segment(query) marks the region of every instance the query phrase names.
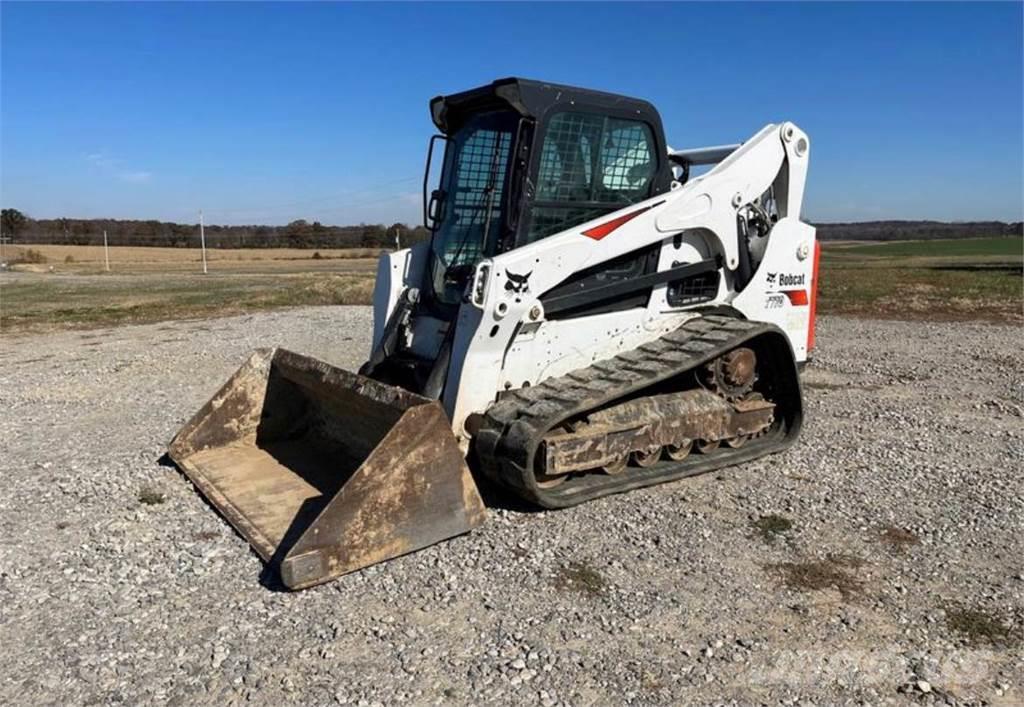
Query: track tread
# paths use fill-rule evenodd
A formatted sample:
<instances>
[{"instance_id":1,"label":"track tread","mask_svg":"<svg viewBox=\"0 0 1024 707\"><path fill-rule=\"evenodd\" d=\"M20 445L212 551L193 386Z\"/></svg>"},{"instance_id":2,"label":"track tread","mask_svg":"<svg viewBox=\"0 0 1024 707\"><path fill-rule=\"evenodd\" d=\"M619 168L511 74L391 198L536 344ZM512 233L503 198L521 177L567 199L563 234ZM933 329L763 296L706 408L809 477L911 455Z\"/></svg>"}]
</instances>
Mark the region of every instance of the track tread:
<instances>
[{"instance_id":1,"label":"track tread","mask_svg":"<svg viewBox=\"0 0 1024 707\"><path fill-rule=\"evenodd\" d=\"M533 475L533 459L543 435L566 420L659 382L693 369L718 355L756 337L767 334L785 335L773 325L718 315L706 315L688 321L672 332L614 357L542 382L534 386L506 393L484 413L484 420L476 440L478 457L485 474L528 500L548 508L564 507L609 494L649 485L743 461L787 447L795 438L801 419L799 384L791 352L785 373L793 379L784 383L795 390L793 418L781 439L762 438L762 444L717 453L712 457L697 455L678 462L662 462L648 469L634 470L629 474L591 479L586 489L569 481L560 486L543 490L536 485Z\"/></svg>"}]
</instances>

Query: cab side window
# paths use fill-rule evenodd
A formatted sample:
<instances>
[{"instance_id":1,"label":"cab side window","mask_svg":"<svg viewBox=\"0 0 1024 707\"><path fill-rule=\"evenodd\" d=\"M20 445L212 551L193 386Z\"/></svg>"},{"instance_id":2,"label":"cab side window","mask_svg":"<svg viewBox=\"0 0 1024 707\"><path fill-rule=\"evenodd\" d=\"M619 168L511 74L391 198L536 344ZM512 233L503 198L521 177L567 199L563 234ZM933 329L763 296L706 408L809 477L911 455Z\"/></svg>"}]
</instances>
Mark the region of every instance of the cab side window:
<instances>
[{"instance_id":1,"label":"cab side window","mask_svg":"<svg viewBox=\"0 0 1024 707\"><path fill-rule=\"evenodd\" d=\"M653 155L653 139L648 125L638 122L609 119L601 146L602 184L596 194L599 200L617 203L632 203L647 196L649 186L654 176L656 165Z\"/></svg>"},{"instance_id":2,"label":"cab side window","mask_svg":"<svg viewBox=\"0 0 1024 707\"><path fill-rule=\"evenodd\" d=\"M562 112L554 115L549 122L543 139L535 200L532 207L528 241L531 242L647 198L658 165L651 128L644 122L585 113Z\"/></svg>"}]
</instances>

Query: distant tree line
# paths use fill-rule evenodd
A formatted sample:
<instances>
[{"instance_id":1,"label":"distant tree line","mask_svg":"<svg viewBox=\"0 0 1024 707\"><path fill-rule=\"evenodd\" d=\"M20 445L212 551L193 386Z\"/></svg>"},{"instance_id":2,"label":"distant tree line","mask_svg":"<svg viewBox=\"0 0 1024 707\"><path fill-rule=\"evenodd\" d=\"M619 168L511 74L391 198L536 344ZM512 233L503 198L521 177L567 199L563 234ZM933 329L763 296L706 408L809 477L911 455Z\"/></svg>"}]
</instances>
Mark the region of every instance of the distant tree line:
<instances>
[{"instance_id":1,"label":"distant tree line","mask_svg":"<svg viewBox=\"0 0 1024 707\"><path fill-rule=\"evenodd\" d=\"M249 225L237 226L205 225L205 237L207 248L394 248L398 233L402 247L429 238L429 231L421 226L413 227L398 223L387 226L383 224L362 224L351 226L324 225L317 221L296 220L284 226ZM104 230L111 246L197 247L199 240L199 225L164 222L153 220L81 219L62 218L54 219L34 219L26 217L13 209L3 209L3 234L16 242L36 244L102 245Z\"/></svg>"},{"instance_id":2,"label":"distant tree line","mask_svg":"<svg viewBox=\"0 0 1024 707\"><path fill-rule=\"evenodd\" d=\"M996 221L972 222L904 221L872 221L870 222L836 223L825 223L815 224L818 238L823 241L838 240L890 241L897 240L931 240L1024 235L1024 227L1021 222L1011 223Z\"/></svg>"},{"instance_id":3,"label":"distant tree line","mask_svg":"<svg viewBox=\"0 0 1024 707\"><path fill-rule=\"evenodd\" d=\"M102 245L104 229L110 245L196 247L199 236L199 225L146 220L88 219L32 219L15 209L2 209L2 234L16 242L37 244ZM273 247L296 248L387 248L395 246L395 233L400 233L403 247L429 238L429 231L421 226L411 227L404 224L364 224L349 226L333 226L299 219L283 226L249 225L233 226L205 225L207 248L250 248ZM815 224L820 240L864 240L875 241L951 239L1023 234L1022 223L999 222L873 221L869 222Z\"/></svg>"}]
</instances>

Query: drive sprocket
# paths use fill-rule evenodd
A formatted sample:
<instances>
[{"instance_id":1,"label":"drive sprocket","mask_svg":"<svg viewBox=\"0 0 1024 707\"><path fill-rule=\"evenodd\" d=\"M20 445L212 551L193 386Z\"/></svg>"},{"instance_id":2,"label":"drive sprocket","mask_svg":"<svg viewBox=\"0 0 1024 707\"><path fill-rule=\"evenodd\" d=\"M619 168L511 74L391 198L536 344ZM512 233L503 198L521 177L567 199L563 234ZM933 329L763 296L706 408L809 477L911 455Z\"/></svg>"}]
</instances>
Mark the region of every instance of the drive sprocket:
<instances>
[{"instance_id":1,"label":"drive sprocket","mask_svg":"<svg viewBox=\"0 0 1024 707\"><path fill-rule=\"evenodd\" d=\"M741 400L752 391L757 379L756 369L757 365L756 353L749 347L738 347L708 362L699 370L698 377L702 386L731 402Z\"/></svg>"}]
</instances>

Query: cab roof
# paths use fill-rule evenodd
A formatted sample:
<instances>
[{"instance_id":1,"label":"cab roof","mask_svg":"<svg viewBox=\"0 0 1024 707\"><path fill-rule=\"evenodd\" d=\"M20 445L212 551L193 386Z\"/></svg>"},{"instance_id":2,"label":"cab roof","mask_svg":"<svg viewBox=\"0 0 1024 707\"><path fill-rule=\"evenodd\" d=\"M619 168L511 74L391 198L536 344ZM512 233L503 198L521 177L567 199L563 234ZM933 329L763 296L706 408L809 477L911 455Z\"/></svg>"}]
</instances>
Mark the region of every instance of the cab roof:
<instances>
[{"instance_id":1,"label":"cab roof","mask_svg":"<svg viewBox=\"0 0 1024 707\"><path fill-rule=\"evenodd\" d=\"M434 123L441 132L449 134L457 130L471 115L494 110L511 109L526 118L541 119L553 108L563 108L568 105L575 105L596 111L620 114L631 114L660 126L660 117L652 104L643 100L594 90L514 77L495 80L489 84L458 93L434 97L430 102L431 116Z\"/></svg>"}]
</instances>

